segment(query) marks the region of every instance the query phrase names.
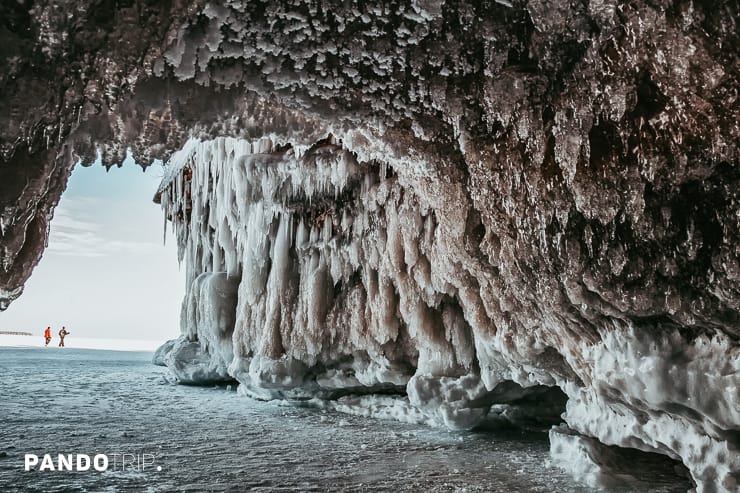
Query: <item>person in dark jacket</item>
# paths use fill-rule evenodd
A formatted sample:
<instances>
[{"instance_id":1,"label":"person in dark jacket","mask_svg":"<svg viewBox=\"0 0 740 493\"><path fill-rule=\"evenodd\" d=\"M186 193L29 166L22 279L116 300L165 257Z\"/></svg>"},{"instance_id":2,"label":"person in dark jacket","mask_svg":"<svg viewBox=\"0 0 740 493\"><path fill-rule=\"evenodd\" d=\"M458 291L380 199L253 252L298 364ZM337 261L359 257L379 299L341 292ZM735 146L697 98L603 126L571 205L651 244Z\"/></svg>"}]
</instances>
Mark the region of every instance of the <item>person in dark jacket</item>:
<instances>
[{"instance_id":1,"label":"person in dark jacket","mask_svg":"<svg viewBox=\"0 0 740 493\"><path fill-rule=\"evenodd\" d=\"M65 337L71 332L68 332L64 326L63 326L61 330L59 332L60 341L59 343L59 347L65 347L64 341Z\"/></svg>"}]
</instances>

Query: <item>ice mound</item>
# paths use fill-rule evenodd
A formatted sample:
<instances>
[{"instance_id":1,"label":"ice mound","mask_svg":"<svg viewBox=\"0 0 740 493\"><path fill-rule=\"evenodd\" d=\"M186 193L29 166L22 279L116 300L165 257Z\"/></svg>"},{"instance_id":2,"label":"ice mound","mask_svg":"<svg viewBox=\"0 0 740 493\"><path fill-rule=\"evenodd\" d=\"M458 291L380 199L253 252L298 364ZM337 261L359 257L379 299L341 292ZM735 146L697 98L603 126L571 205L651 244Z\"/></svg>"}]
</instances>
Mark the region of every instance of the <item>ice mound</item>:
<instances>
[{"instance_id":1,"label":"ice mound","mask_svg":"<svg viewBox=\"0 0 740 493\"><path fill-rule=\"evenodd\" d=\"M160 366L166 366L165 358L170 352L176 343L178 339L173 339L167 341L158 347L154 353L152 360L152 364Z\"/></svg>"},{"instance_id":2,"label":"ice mound","mask_svg":"<svg viewBox=\"0 0 740 493\"><path fill-rule=\"evenodd\" d=\"M207 384L233 381L233 377L226 373L222 365L203 349L199 342L189 340L181 335L164 358L165 364L177 378L180 383L187 384Z\"/></svg>"},{"instance_id":3,"label":"ice mound","mask_svg":"<svg viewBox=\"0 0 740 493\"><path fill-rule=\"evenodd\" d=\"M482 421L488 413L490 405L486 398L488 392L478 376L468 375L460 378L438 377L416 374L408 383L407 390L410 403L431 418L432 422L452 430L459 429L472 429Z\"/></svg>"},{"instance_id":4,"label":"ice mound","mask_svg":"<svg viewBox=\"0 0 740 493\"><path fill-rule=\"evenodd\" d=\"M631 449L621 449L607 446L595 439L581 435L563 425L550 430L551 456L555 465L570 472L576 479L592 488L606 490L627 490L639 488L645 480L638 476L640 470L635 467L635 463L652 463L653 473L660 472L668 476L679 475L688 477L688 470L663 456L641 453ZM651 481L659 479L652 476Z\"/></svg>"}]
</instances>

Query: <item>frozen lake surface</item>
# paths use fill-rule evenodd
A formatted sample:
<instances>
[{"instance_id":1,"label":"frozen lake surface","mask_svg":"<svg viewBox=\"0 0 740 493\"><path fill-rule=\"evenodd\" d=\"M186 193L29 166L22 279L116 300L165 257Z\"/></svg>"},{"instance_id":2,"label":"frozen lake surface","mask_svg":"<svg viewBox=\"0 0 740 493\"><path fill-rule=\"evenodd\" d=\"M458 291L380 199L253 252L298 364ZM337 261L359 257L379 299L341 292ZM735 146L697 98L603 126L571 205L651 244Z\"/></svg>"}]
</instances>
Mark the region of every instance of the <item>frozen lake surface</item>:
<instances>
[{"instance_id":1,"label":"frozen lake surface","mask_svg":"<svg viewBox=\"0 0 740 493\"><path fill-rule=\"evenodd\" d=\"M455 433L425 427L250 400L225 387L201 388L175 385L166 369L150 364L151 353L49 348L0 348L0 492L25 491L370 491L569 492L589 491L549 464L547 434L513 429ZM40 455L65 453L96 454L153 454L154 464L143 469L130 459L124 471L119 465L106 471L24 471L24 457L28 453ZM656 493L686 491L690 485L672 475L663 476L650 468L635 474L647 481L637 491Z\"/></svg>"}]
</instances>

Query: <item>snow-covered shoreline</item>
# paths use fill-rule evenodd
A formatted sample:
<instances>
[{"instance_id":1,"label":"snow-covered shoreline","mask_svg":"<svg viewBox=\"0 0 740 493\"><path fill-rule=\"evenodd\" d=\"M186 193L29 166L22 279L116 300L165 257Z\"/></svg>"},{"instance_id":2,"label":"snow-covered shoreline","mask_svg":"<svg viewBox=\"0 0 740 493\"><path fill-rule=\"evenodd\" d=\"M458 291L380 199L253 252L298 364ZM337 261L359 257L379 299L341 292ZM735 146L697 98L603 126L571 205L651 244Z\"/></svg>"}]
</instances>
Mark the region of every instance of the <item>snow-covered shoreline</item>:
<instances>
[{"instance_id":1,"label":"snow-covered shoreline","mask_svg":"<svg viewBox=\"0 0 740 493\"><path fill-rule=\"evenodd\" d=\"M161 343L161 341L130 339L117 339L76 337L71 333L65 340L65 348L86 349L128 351L142 351L153 352ZM7 347L30 348L44 347L44 340L43 336L40 332L39 335L29 336L0 334L0 347ZM58 348L59 340L58 336L54 336L48 347L49 348Z\"/></svg>"}]
</instances>

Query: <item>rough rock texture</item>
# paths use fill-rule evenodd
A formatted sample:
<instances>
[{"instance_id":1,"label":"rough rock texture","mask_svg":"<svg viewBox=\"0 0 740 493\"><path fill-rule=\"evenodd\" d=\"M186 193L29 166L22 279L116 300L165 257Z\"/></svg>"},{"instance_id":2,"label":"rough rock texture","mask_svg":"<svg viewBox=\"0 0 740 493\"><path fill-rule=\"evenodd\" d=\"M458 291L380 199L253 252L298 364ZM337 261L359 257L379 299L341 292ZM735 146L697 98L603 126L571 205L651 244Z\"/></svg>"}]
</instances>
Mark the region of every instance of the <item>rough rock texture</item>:
<instances>
[{"instance_id":1,"label":"rough rock texture","mask_svg":"<svg viewBox=\"0 0 740 493\"><path fill-rule=\"evenodd\" d=\"M188 271L179 365L191 357L220 376L237 378L246 392L259 397L334 398L348 393L401 392L432 421L455 428L473 426L492 404L509 403L557 385L568 397L563 435L661 454L683 461L701 491L736 491L740 478L740 205L737 2L647 1L414 1L409 4L353 2L139 2L7 2L0 6L0 136L1 304L16 298L43 249L48 220L74 161L93 162L97 143L107 166L121 161L128 146L142 165L178 150L158 198L175 227Z\"/></svg>"}]
</instances>

